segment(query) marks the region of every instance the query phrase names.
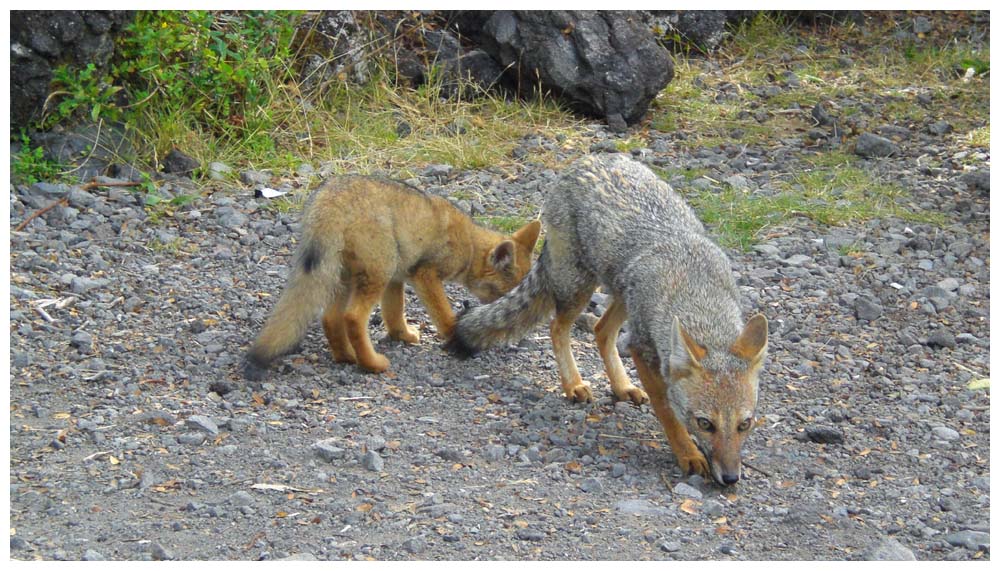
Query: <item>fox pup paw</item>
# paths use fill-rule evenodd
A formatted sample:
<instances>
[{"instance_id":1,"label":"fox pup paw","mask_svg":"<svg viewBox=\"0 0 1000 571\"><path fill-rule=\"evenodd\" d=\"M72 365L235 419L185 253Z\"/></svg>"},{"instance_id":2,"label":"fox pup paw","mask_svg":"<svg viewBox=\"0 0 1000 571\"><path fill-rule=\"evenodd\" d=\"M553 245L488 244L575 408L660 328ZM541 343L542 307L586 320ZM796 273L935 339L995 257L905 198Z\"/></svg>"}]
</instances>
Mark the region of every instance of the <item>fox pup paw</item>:
<instances>
[{"instance_id":1,"label":"fox pup paw","mask_svg":"<svg viewBox=\"0 0 1000 571\"><path fill-rule=\"evenodd\" d=\"M593 395L590 386L584 383L580 383L580 384L564 389L567 398L574 402L593 402Z\"/></svg>"},{"instance_id":2,"label":"fox pup paw","mask_svg":"<svg viewBox=\"0 0 1000 571\"><path fill-rule=\"evenodd\" d=\"M417 344L420 340L420 333L411 327L407 327L405 330L399 331L393 331L388 334L393 339L409 344Z\"/></svg>"},{"instance_id":3,"label":"fox pup paw","mask_svg":"<svg viewBox=\"0 0 1000 571\"><path fill-rule=\"evenodd\" d=\"M615 396L620 401L631 401L633 404L638 405L644 404L649 402L649 398L645 391L638 387L634 386L631 386L620 392L621 394L616 393Z\"/></svg>"},{"instance_id":4,"label":"fox pup paw","mask_svg":"<svg viewBox=\"0 0 1000 571\"><path fill-rule=\"evenodd\" d=\"M390 362L384 355L376 353L372 358L363 362L359 362L358 364L369 372L376 373L380 373L385 371L388 369Z\"/></svg>"}]
</instances>

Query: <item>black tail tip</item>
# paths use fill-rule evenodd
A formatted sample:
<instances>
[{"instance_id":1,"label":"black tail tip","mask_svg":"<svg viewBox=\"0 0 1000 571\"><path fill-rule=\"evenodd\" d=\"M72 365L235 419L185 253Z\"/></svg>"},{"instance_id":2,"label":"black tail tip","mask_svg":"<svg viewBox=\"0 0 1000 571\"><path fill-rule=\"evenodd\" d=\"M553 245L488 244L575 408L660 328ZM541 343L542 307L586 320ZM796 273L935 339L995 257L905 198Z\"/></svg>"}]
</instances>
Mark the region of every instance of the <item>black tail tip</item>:
<instances>
[{"instance_id":1,"label":"black tail tip","mask_svg":"<svg viewBox=\"0 0 1000 571\"><path fill-rule=\"evenodd\" d=\"M469 344L456 332L448 339L444 345L445 350L452 355L460 359L467 359L479 352L479 349Z\"/></svg>"},{"instance_id":2,"label":"black tail tip","mask_svg":"<svg viewBox=\"0 0 1000 571\"><path fill-rule=\"evenodd\" d=\"M251 352L245 358L242 365L242 370L244 379L251 383L258 384L262 382L266 375L269 363L266 360L262 359Z\"/></svg>"}]
</instances>

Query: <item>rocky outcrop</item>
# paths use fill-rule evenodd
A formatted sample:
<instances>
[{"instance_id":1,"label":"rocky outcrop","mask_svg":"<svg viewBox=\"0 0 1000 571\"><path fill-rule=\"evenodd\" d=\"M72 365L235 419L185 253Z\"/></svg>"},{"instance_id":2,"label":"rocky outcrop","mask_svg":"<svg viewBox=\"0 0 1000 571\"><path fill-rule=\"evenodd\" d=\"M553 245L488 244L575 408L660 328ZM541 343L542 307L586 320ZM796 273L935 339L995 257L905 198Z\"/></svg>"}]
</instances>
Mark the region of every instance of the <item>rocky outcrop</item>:
<instances>
[{"instance_id":1,"label":"rocky outcrop","mask_svg":"<svg viewBox=\"0 0 1000 571\"><path fill-rule=\"evenodd\" d=\"M53 68L64 63L79 65L93 64L99 69L106 65L113 53L115 37L134 16L130 11L11 11L10 73L11 85L11 129L29 128L30 123L40 117L49 91Z\"/></svg>"},{"instance_id":2,"label":"rocky outcrop","mask_svg":"<svg viewBox=\"0 0 1000 571\"><path fill-rule=\"evenodd\" d=\"M668 52L657 43L652 33L635 12L605 11L496 11L483 22L482 15L456 18L458 30L478 38L482 49L514 77L521 93L539 88L560 97L575 110L585 114L633 124L643 116L652 100L673 77L673 62Z\"/></svg>"}]
</instances>

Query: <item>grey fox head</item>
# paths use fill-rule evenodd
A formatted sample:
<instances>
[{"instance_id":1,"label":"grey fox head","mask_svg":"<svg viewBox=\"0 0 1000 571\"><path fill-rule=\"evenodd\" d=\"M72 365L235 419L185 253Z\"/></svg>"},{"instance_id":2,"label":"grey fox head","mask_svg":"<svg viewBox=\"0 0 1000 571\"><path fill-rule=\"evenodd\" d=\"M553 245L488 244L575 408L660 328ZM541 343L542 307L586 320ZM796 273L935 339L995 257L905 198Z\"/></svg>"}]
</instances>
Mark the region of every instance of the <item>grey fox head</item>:
<instances>
[{"instance_id":1,"label":"grey fox head","mask_svg":"<svg viewBox=\"0 0 1000 571\"><path fill-rule=\"evenodd\" d=\"M541 229L541 224L537 219L528 223L509 237L502 240L494 246L483 252L479 260L474 260L466 285L473 294L484 303L491 303L515 287L524 277L530 269L533 250Z\"/></svg>"},{"instance_id":2,"label":"grey fox head","mask_svg":"<svg viewBox=\"0 0 1000 571\"><path fill-rule=\"evenodd\" d=\"M722 485L732 485L741 477L741 448L757 422L755 412L757 399L758 373L766 354L767 344L767 319L760 313L749 320L741 333L731 346L722 351L709 351L681 327L679 320L675 317L673 343L669 363L668 401L677 418L685 427L697 446L705 456L714 479Z\"/></svg>"}]
</instances>

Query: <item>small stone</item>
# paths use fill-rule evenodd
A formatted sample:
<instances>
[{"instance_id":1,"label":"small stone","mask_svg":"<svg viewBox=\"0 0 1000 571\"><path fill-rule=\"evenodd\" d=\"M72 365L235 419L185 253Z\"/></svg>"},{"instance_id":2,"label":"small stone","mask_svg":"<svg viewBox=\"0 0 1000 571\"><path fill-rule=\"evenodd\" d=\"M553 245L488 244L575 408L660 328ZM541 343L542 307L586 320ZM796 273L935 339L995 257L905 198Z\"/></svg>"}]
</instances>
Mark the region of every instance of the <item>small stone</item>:
<instances>
[{"instance_id":1,"label":"small stone","mask_svg":"<svg viewBox=\"0 0 1000 571\"><path fill-rule=\"evenodd\" d=\"M93 352L93 336L85 331L78 331L71 336L70 345L82 353L88 354Z\"/></svg>"},{"instance_id":2,"label":"small stone","mask_svg":"<svg viewBox=\"0 0 1000 571\"><path fill-rule=\"evenodd\" d=\"M229 503L237 507L247 506L253 504L253 496L249 492L243 491L239 491L229 496Z\"/></svg>"},{"instance_id":3,"label":"small stone","mask_svg":"<svg viewBox=\"0 0 1000 571\"><path fill-rule=\"evenodd\" d=\"M948 292L953 292L959 288L961 284L958 279L952 278L946 278L937 282L936 286Z\"/></svg>"},{"instance_id":4,"label":"small stone","mask_svg":"<svg viewBox=\"0 0 1000 571\"><path fill-rule=\"evenodd\" d=\"M83 561L106 561L104 555L97 551L92 549L87 549L82 558Z\"/></svg>"},{"instance_id":5,"label":"small stone","mask_svg":"<svg viewBox=\"0 0 1000 571\"><path fill-rule=\"evenodd\" d=\"M154 561L162 561L173 560L174 556L171 551L170 551L158 543L153 543L150 547L150 553Z\"/></svg>"},{"instance_id":6,"label":"small stone","mask_svg":"<svg viewBox=\"0 0 1000 571\"><path fill-rule=\"evenodd\" d=\"M484 450L482 454L483 458L492 462L497 462L503 459L505 455L505 448L501 445L488 445Z\"/></svg>"},{"instance_id":7,"label":"small stone","mask_svg":"<svg viewBox=\"0 0 1000 571\"><path fill-rule=\"evenodd\" d=\"M927 337L927 346L934 348L954 348L956 345L956 339L949 331L942 329L937 329Z\"/></svg>"},{"instance_id":8,"label":"small stone","mask_svg":"<svg viewBox=\"0 0 1000 571\"><path fill-rule=\"evenodd\" d=\"M401 544L402 549L412 554L417 554L422 552L426 547L426 543L420 537L414 537L408 539Z\"/></svg>"},{"instance_id":9,"label":"small stone","mask_svg":"<svg viewBox=\"0 0 1000 571\"><path fill-rule=\"evenodd\" d=\"M696 488L686 483L681 482L673 486L673 490L674 494L684 497L699 499L703 498L703 493Z\"/></svg>"},{"instance_id":10,"label":"small stone","mask_svg":"<svg viewBox=\"0 0 1000 571\"><path fill-rule=\"evenodd\" d=\"M213 162L208 165L208 175L211 180L221 181L227 179L229 174L232 172L232 168L225 164L220 162Z\"/></svg>"},{"instance_id":11,"label":"small stone","mask_svg":"<svg viewBox=\"0 0 1000 571\"><path fill-rule=\"evenodd\" d=\"M887 138L870 133L863 133L857 138L855 149L856 154L866 158L887 157L898 154L899 150L897 145Z\"/></svg>"},{"instance_id":12,"label":"small stone","mask_svg":"<svg viewBox=\"0 0 1000 571\"><path fill-rule=\"evenodd\" d=\"M528 528L525 528L517 530L516 535L517 539L524 541L541 541L545 539L545 533L539 530Z\"/></svg>"},{"instance_id":13,"label":"small stone","mask_svg":"<svg viewBox=\"0 0 1000 571\"><path fill-rule=\"evenodd\" d=\"M960 437L960 433L950 428L942 426L938 426L931 429L934 437L941 440L950 441L958 440Z\"/></svg>"},{"instance_id":14,"label":"small stone","mask_svg":"<svg viewBox=\"0 0 1000 571\"><path fill-rule=\"evenodd\" d=\"M674 541L664 541L659 546L662 551L669 553L673 553L681 550L681 546L680 542Z\"/></svg>"},{"instance_id":15,"label":"small stone","mask_svg":"<svg viewBox=\"0 0 1000 571\"><path fill-rule=\"evenodd\" d=\"M884 538L883 540L870 546L861 553L861 559L868 561L915 561L916 559L912 551L893 538Z\"/></svg>"},{"instance_id":16,"label":"small stone","mask_svg":"<svg viewBox=\"0 0 1000 571\"><path fill-rule=\"evenodd\" d=\"M163 170L165 173L176 174L182 176L190 177L194 170L199 168L200 164L197 160L189 156L174 147L163 159Z\"/></svg>"},{"instance_id":17,"label":"small stone","mask_svg":"<svg viewBox=\"0 0 1000 571\"><path fill-rule=\"evenodd\" d=\"M212 436L217 436L219 432L219 428L214 421L207 417L202 415L192 415L184 422L187 427L202 431Z\"/></svg>"},{"instance_id":18,"label":"small stone","mask_svg":"<svg viewBox=\"0 0 1000 571\"><path fill-rule=\"evenodd\" d=\"M795 254L786 259L782 260L782 263L788 266L795 267L800 267L804 265L813 261L811 257L801 254Z\"/></svg>"},{"instance_id":19,"label":"small stone","mask_svg":"<svg viewBox=\"0 0 1000 571\"><path fill-rule=\"evenodd\" d=\"M70 288L73 293L82 294L89 292L91 290L104 287L110 283L105 279L95 279L73 276L70 282Z\"/></svg>"},{"instance_id":20,"label":"small stone","mask_svg":"<svg viewBox=\"0 0 1000 571\"><path fill-rule=\"evenodd\" d=\"M952 125L949 122L941 120L933 123L927 126L928 132L934 135L941 136L950 133L953 129Z\"/></svg>"},{"instance_id":21,"label":"small stone","mask_svg":"<svg viewBox=\"0 0 1000 571\"><path fill-rule=\"evenodd\" d=\"M210 392L214 392L220 396L224 396L233 390L233 385L226 381L220 381L215 381L210 384L209 387Z\"/></svg>"},{"instance_id":22,"label":"small stone","mask_svg":"<svg viewBox=\"0 0 1000 571\"><path fill-rule=\"evenodd\" d=\"M185 445L195 446L199 446L205 442L207 438L206 434L199 432L189 432L179 435L177 438L178 443Z\"/></svg>"},{"instance_id":23,"label":"small stone","mask_svg":"<svg viewBox=\"0 0 1000 571\"><path fill-rule=\"evenodd\" d=\"M810 441L823 444L840 444L844 442L844 436L842 431L834 427L824 426L811 426L806 428L806 435Z\"/></svg>"},{"instance_id":24,"label":"small stone","mask_svg":"<svg viewBox=\"0 0 1000 571\"><path fill-rule=\"evenodd\" d=\"M266 172L259 171L245 170L240 173L240 179L242 183L248 186L260 187L267 186L271 181L271 174Z\"/></svg>"},{"instance_id":25,"label":"small stone","mask_svg":"<svg viewBox=\"0 0 1000 571\"><path fill-rule=\"evenodd\" d=\"M344 457L346 450L336 445L337 443L332 439L328 439L316 443L312 445L312 449L319 457L328 462L333 462Z\"/></svg>"},{"instance_id":26,"label":"small stone","mask_svg":"<svg viewBox=\"0 0 1000 571\"><path fill-rule=\"evenodd\" d=\"M589 493L599 493L603 492L603 486L599 479L591 477L592 478L587 478L580 482L579 486L582 491Z\"/></svg>"},{"instance_id":27,"label":"small stone","mask_svg":"<svg viewBox=\"0 0 1000 571\"><path fill-rule=\"evenodd\" d=\"M369 450L363 455L361 463L364 468L370 471L381 472L384 466L384 461L375 451Z\"/></svg>"},{"instance_id":28,"label":"small stone","mask_svg":"<svg viewBox=\"0 0 1000 571\"><path fill-rule=\"evenodd\" d=\"M989 550L990 540L989 533L969 530L965 530L956 533L952 533L944 537L944 540L950 544L957 547L964 547L972 551Z\"/></svg>"},{"instance_id":29,"label":"small stone","mask_svg":"<svg viewBox=\"0 0 1000 571\"><path fill-rule=\"evenodd\" d=\"M643 515L662 516L669 515L670 510L664 507L657 506L646 500L639 499L635 500L624 500L620 501L615 504L615 509L620 512L635 515Z\"/></svg>"},{"instance_id":30,"label":"small stone","mask_svg":"<svg viewBox=\"0 0 1000 571\"><path fill-rule=\"evenodd\" d=\"M870 299L865 297L858 297L855 301L854 307L856 318L860 320L874 321L880 317L884 311L881 305Z\"/></svg>"},{"instance_id":31,"label":"small stone","mask_svg":"<svg viewBox=\"0 0 1000 571\"><path fill-rule=\"evenodd\" d=\"M626 473L626 468L625 464L621 463L614 463L611 468L611 474L612 478L621 478Z\"/></svg>"},{"instance_id":32,"label":"small stone","mask_svg":"<svg viewBox=\"0 0 1000 571\"><path fill-rule=\"evenodd\" d=\"M446 164L433 164L428 166L421 172L421 176L439 178L446 178L453 172L453 166Z\"/></svg>"}]
</instances>

